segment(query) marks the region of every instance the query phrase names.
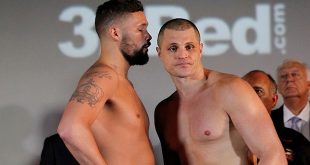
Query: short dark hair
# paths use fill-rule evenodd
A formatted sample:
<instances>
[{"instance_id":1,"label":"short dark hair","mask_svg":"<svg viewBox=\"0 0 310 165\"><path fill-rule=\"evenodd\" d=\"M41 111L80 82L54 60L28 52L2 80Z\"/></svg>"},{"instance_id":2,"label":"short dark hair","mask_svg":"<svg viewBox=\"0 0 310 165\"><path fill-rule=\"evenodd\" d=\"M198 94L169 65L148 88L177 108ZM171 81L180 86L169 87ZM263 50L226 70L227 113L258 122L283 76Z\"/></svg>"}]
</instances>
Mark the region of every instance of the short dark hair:
<instances>
[{"instance_id":1,"label":"short dark hair","mask_svg":"<svg viewBox=\"0 0 310 165\"><path fill-rule=\"evenodd\" d=\"M102 32L107 30L107 27L114 21L118 19L123 17L126 14L141 11L143 12L144 10L142 3L138 0L110 0L98 6L96 13L95 24L95 28L98 35L100 37Z\"/></svg>"},{"instance_id":2,"label":"short dark hair","mask_svg":"<svg viewBox=\"0 0 310 165\"><path fill-rule=\"evenodd\" d=\"M181 18L174 18L176 19L172 19L163 24L163 25L160 29L157 40L158 47L161 42L162 37L165 30L167 29L180 30L180 31L185 30L191 28L193 28L197 35L198 40L200 41L200 34L198 29L194 23L189 20Z\"/></svg>"},{"instance_id":3,"label":"short dark hair","mask_svg":"<svg viewBox=\"0 0 310 165\"><path fill-rule=\"evenodd\" d=\"M261 73L267 76L269 80L271 83L271 88L273 89L271 89L274 94L278 93L277 92L277 86L276 82L272 76L264 71L260 70L253 70L251 71L246 74L245 75L244 77L251 74L256 73Z\"/></svg>"}]
</instances>

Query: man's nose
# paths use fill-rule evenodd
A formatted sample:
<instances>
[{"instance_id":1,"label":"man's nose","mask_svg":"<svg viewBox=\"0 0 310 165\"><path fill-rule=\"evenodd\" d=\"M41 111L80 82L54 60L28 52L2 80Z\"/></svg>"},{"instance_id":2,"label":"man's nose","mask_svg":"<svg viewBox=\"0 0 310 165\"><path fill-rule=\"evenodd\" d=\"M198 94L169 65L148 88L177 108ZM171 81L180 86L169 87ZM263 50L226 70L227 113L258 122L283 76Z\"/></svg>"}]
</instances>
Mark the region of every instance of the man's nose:
<instances>
[{"instance_id":1,"label":"man's nose","mask_svg":"<svg viewBox=\"0 0 310 165\"><path fill-rule=\"evenodd\" d=\"M149 41L153 38L152 37L148 31L146 33L146 40Z\"/></svg>"},{"instance_id":2,"label":"man's nose","mask_svg":"<svg viewBox=\"0 0 310 165\"><path fill-rule=\"evenodd\" d=\"M291 81L295 80L295 77L291 74L287 74L286 79L286 81Z\"/></svg>"},{"instance_id":3,"label":"man's nose","mask_svg":"<svg viewBox=\"0 0 310 165\"><path fill-rule=\"evenodd\" d=\"M179 51L177 55L177 58L180 59L188 58L189 55L187 50L185 49L179 49Z\"/></svg>"},{"instance_id":4,"label":"man's nose","mask_svg":"<svg viewBox=\"0 0 310 165\"><path fill-rule=\"evenodd\" d=\"M288 75L287 73L284 77L283 75L282 81L288 83L296 80L296 76L295 78L294 75L288 73Z\"/></svg>"}]
</instances>

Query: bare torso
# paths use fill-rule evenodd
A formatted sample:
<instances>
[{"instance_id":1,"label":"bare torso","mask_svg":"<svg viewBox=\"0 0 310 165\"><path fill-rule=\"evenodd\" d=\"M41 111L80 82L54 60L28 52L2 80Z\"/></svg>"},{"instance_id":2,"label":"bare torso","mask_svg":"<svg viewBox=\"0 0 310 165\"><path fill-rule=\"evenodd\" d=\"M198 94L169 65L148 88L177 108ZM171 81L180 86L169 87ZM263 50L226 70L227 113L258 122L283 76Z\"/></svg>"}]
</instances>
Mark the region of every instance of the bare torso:
<instances>
[{"instance_id":1,"label":"bare torso","mask_svg":"<svg viewBox=\"0 0 310 165\"><path fill-rule=\"evenodd\" d=\"M118 86L116 91L112 98L110 99L102 106L102 110L92 125L92 130L101 154L109 165L117 165L121 164L136 165L154 165L155 162L151 145L148 136L148 131L149 121L144 107L129 81L126 79L119 77Z\"/></svg>"},{"instance_id":2,"label":"bare torso","mask_svg":"<svg viewBox=\"0 0 310 165\"><path fill-rule=\"evenodd\" d=\"M180 98L176 92L166 100L156 111L158 118L155 120L159 121L159 129L167 143L167 147L171 150L178 153L181 164L185 165L189 164L194 165L204 165L208 164L217 165L225 165L229 164L248 165L249 163L247 157L248 149L241 136L240 136L231 120L221 103L216 85L206 85L206 87L193 97L187 98Z\"/></svg>"}]
</instances>

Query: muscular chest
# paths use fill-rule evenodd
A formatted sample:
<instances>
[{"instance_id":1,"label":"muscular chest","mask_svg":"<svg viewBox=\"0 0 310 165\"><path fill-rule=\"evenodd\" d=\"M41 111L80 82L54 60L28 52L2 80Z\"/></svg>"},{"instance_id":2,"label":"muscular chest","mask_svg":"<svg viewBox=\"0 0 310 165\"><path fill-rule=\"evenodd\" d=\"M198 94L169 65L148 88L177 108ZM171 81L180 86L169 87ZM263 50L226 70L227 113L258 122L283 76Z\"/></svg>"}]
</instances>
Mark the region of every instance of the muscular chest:
<instances>
[{"instance_id":1,"label":"muscular chest","mask_svg":"<svg viewBox=\"0 0 310 165\"><path fill-rule=\"evenodd\" d=\"M229 125L229 120L228 116L216 102L211 100L193 100L195 101L190 101L180 105L179 113L178 116L179 120L178 125L180 140L186 141L205 142L211 140L220 139L228 133Z\"/></svg>"},{"instance_id":2,"label":"muscular chest","mask_svg":"<svg viewBox=\"0 0 310 165\"><path fill-rule=\"evenodd\" d=\"M229 136L229 131L231 124L228 115L217 105L215 100L209 99L211 100L195 100L187 102L181 102L180 104L168 107L166 116L170 117L165 119L166 122L164 130L164 134L165 138L171 149L178 150L185 145L191 145L194 143L207 143L211 141L217 140Z\"/></svg>"}]
</instances>

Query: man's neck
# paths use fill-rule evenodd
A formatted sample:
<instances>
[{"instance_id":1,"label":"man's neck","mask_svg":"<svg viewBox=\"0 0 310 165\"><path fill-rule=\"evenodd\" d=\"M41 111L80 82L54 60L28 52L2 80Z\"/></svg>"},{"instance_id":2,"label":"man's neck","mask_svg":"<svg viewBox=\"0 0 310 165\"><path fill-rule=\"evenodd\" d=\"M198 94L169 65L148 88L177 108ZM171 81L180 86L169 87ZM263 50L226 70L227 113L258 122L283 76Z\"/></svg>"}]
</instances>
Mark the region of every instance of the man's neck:
<instances>
[{"instance_id":1,"label":"man's neck","mask_svg":"<svg viewBox=\"0 0 310 165\"><path fill-rule=\"evenodd\" d=\"M101 63L107 65L115 70L119 75L124 77L127 78L128 76L128 71L130 67L130 65L129 64L121 54L121 53L117 51L111 52L109 52L101 51L106 53L101 53L99 59L98 58L97 63Z\"/></svg>"},{"instance_id":2,"label":"man's neck","mask_svg":"<svg viewBox=\"0 0 310 165\"><path fill-rule=\"evenodd\" d=\"M205 85L206 83L206 76L203 70L202 68L202 70L197 72L194 76L182 78L173 78L173 80L175 84L180 97L183 98L189 98L195 95L200 92Z\"/></svg>"},{"instance_id":3,"label":"man's neck","mask_svg":"<svg viewBox=\"0 0 310 165\"><path fill-rule=\"evenodd\" d=\"M306 105L308 101L307 97L305 98L300 98L294 97L296 98L284 98L284 103L293 114L297 115L303 110Z\"/></svg>"}]
</instances>

